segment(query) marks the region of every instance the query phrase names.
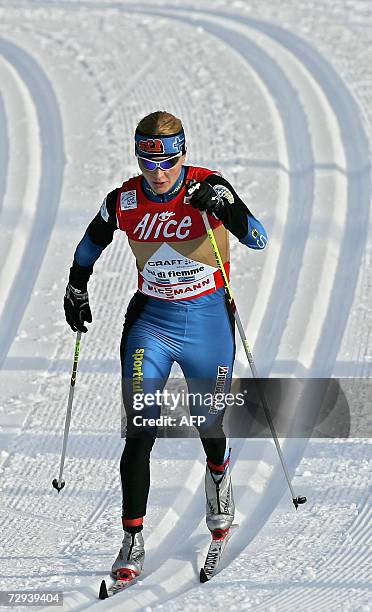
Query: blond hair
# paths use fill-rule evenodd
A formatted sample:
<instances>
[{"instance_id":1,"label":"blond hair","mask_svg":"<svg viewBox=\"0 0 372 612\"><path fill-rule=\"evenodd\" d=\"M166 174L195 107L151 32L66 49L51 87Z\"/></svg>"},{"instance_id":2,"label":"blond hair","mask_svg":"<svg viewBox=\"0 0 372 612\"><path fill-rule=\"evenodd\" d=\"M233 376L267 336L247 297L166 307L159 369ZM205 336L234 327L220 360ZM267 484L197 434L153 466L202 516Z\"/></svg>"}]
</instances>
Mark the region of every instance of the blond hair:
<instances>
[{"instance_id":1,"label":"blond hair","mask_svg":"<svg viewBox=\"0 0 372 612\"><path fill-rule=\"evenodd\" d=\"M146 136L163 135L165 136L179 133L183 128L182 121L167 111L156 111L144 117L137 125L136 131Z\"/></svg>"}]
</instances>

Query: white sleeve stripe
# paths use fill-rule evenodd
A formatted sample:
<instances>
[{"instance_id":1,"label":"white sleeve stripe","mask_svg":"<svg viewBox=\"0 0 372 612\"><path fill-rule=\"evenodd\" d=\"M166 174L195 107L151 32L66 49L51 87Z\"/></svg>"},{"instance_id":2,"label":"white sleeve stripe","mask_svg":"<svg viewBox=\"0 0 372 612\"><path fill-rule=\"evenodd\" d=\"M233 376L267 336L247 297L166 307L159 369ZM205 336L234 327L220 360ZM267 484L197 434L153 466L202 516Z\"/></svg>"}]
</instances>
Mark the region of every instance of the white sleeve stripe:
<instances>
[{"instance_id":1,"label":"white sleeve stripe","mask_svg":"<svg viewBox=\"0 0 372 612\"><path fill-rule=\"evenodd\" d=\"M101 217L103 218L105 222L108 222L109 218L109 214L107 210L107 197L105 197L101 206L100 211Z\"/></svg>"}]
</instances>

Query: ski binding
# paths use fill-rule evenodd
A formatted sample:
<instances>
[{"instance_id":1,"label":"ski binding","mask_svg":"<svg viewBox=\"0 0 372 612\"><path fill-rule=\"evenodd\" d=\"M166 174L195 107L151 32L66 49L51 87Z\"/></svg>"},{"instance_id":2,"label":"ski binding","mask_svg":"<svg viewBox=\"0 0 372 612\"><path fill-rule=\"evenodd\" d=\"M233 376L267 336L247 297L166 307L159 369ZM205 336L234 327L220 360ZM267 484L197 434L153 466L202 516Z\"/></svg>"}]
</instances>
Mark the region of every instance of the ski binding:
<instances>
[{"instance_id":1,"label":"ski binding","mask_svg":"<svg viewBox=\"0 0 372 612\"><path fill-rule=\"evenodd\" d=\"M106 581L102 580L100 587L99 595L99 599L103 600L108 598L126 589L130 586L137 582L138 574L130 569L124 568L117 571L116 576L112 585L107 589Z\"/></svg>"},{"instance_id":2,"label":"ski binding","mask_svg":"<svg viewBox=\"0 0 372 612\"><path fill-rule=\"evenodd\" d=\"M212 532L212 541L210 544L208 552L205 559L204 565L200 571L200 582L204 583L210 580L218 571L221 559L227 544L235 530L238 528L238 525L233 525L227 529L217 529Z\"/></svg>"}]
</instances>

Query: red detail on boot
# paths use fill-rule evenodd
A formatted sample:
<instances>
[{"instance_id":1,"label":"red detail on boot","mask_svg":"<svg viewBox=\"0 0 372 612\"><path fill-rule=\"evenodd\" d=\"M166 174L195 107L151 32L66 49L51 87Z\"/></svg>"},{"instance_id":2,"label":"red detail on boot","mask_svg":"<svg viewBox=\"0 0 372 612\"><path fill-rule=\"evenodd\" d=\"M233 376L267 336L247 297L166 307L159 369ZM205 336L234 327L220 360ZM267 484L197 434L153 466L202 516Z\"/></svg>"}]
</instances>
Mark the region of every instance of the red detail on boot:
<instances>
[{"instance_id":1,"label":"red detail on boot","mask_svg":"<svg viewBox=\"0 0 372 612\"><path fill-rule=\"evenodd\" d=\"M225 539L228 534L229 530L229 528L225 529L217 529L213 531L212 532L212 539L215 540L221 540Z\"/></svg>"},{"instance_id":2,"label":"red detail on boot","mask_svg":"<svg viewBox=\"0 0 372 612\"><path fill-rule=\"evenodd\" d=\"M133 519L128 519L124 517L122 517L122 523L124 530L126 526L127 527L133 527L138 526L143 524L143 518L145 517L141 517Z\"/></svg>"},{"instance_id":3,"label":"red detail on boot","mask_svg":"<svg viewBox=\"0 0 372 612\"><path fill-rule=\"evenodd\" d=\"M139 576L139 573L138 573L131 569L125 568L121 568L116 571L116 580L126 581L130 581Z\"/></svg>"},{"instance_id":4,"label":"red detail on boot","mask_svg":"<svg viewBox=\"0 0 372 612\"><path fill-rule=\"evenodd\" d=\"M207 460L208 467L212 470L218 472L222 473L225 469L227 465L228 465L230 461L231 449L229 449L229 453L228 457L224 463L220 465L215 464L208 459Z\"/></svg>"}]
</instances>

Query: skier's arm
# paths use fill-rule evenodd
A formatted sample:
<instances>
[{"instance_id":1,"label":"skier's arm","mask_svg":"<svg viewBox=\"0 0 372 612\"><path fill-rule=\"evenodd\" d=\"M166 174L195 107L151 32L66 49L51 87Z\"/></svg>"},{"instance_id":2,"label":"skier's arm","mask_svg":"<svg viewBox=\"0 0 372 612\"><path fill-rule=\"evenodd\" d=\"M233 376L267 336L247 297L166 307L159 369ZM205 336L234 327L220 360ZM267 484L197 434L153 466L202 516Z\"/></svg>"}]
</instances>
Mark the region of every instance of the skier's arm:
<instances>
[{"instance_id":1,"label":"skier's arm","mask_svg":"<svg viewBox=\"0 0 372 612\"><path fill-rule=\"evenodd\" d=\"M207 177L206 181L213 187L222 200L223 204L215 213L217 217L221 220L226 228L237 237L242 244L254 249L261 249L265 248L268 239L266 231L262 224L252 213L244 203L227 180L217 174L212 174Z\"/></svg>"},{"instance_id":2,"label":"skier's arm","mask_svg":"<svg viewBox=\"0 0 372 612\"><path fill-rule=\"evenodd\" d=\"M89 225L82 239L75 250L73 263L70 269L69 282L72 286L82 291L87 291L87 284L92 273L94 264L100 256L103 251L112 241L114 232L117 228L116 209L117 188L106 196L99 211Z\"/></svg>"},{"instance_id":3,"label":"skier's arm","mask_svg":"<svg viewBox=\"0 0 372 612\"><path fill-rule=\"evenodd\" d=\"M93 271L94 264L108 244L112 241L114 232L117 228L116 217L116 198L118 190L114 190L105 198L99 212L89 225L75 252L73 263L70 269L69 278L64 299L64 307L66 320L73 331L88 332L84 322L92 322L92 316L89 304L89 298L87 288L88 281Z\"/></svg>"},{"instance_id":4,"label":"skier's arm","mask_svg":"<svg viewBox=\"0 0 372 612\"><path fill-rule=\"evenodd\" d=\"M233 188L228 181L218 174L210 174L204 181L200 182L200 188L196 190L190 200L191 205L214 215L221 220L225 227L238 238L241 243L253 249L264 249L268 240L266 231L263 225L252 213L244 203Z\"/></svg>"}]
</instances>

